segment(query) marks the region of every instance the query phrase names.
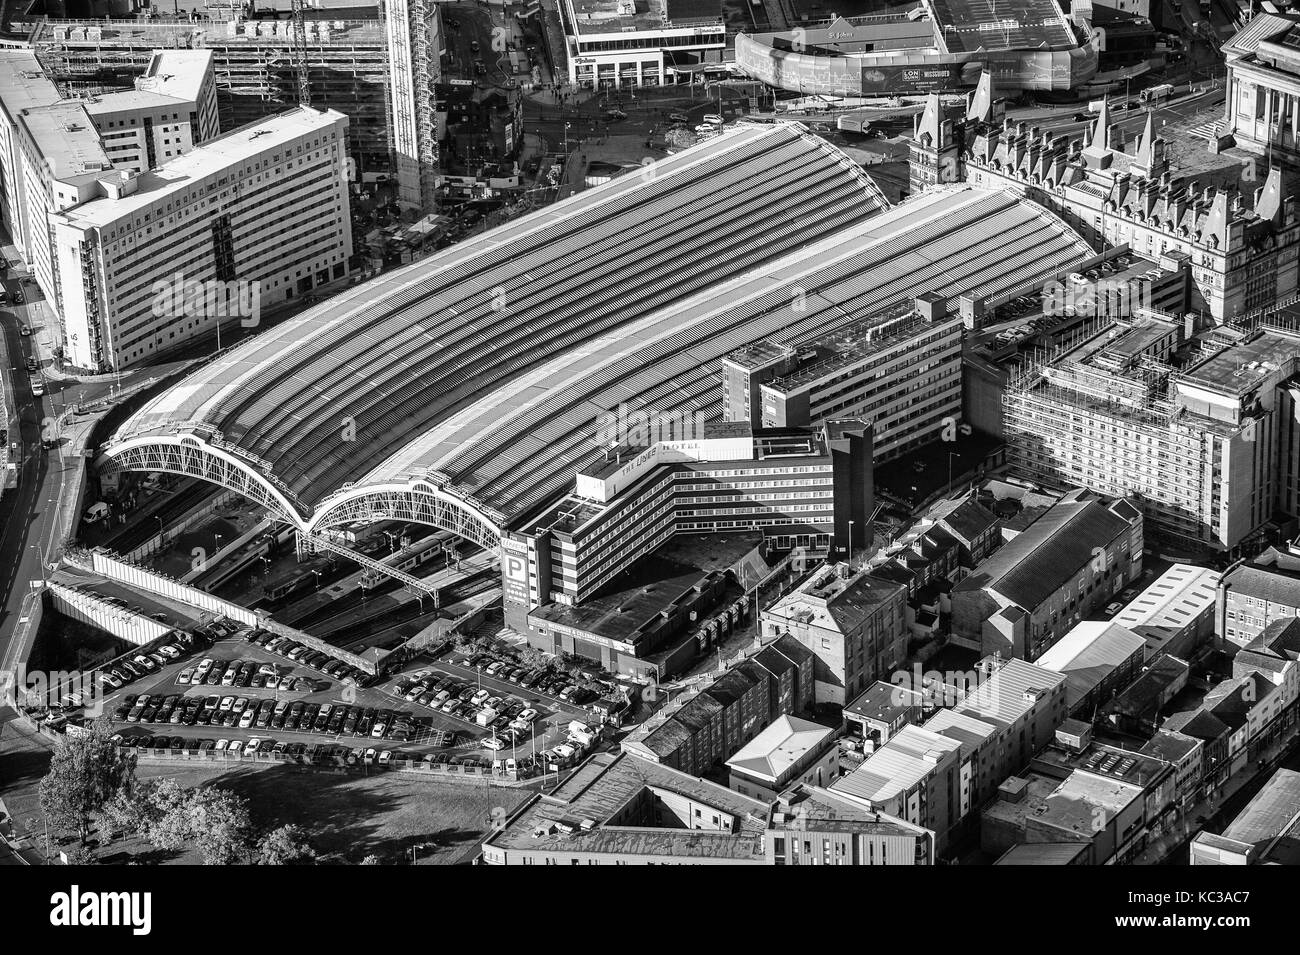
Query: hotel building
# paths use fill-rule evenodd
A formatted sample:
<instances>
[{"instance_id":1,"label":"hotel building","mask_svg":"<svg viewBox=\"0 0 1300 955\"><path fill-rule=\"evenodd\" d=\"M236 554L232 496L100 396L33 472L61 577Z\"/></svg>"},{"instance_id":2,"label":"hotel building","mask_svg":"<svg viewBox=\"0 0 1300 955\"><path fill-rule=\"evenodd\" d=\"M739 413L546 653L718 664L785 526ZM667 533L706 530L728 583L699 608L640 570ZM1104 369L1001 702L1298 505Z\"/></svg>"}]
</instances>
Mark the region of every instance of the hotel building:
<instances>
[{"instance_id":1,"label":"hotel building","mask_svg":"<svg viewBox=\"0 0 1300 955\"><path fill-rule=\"evenodd\" d=\"M66 358L76 367L98 370L126 368L147 361L233 318L226 307L160 305L160 292L180 283L221 283L227 291L240 283L259 283L245 304L261 311L345 276L351 243L344 150L348 117L301 107L268 120L232 132L148 172L85 175L85 190L100 193L50 217L57 265L55 296L63 322ZM240 313L239 319L247 324L257 316Z\"/></svg>"}]
</instances>

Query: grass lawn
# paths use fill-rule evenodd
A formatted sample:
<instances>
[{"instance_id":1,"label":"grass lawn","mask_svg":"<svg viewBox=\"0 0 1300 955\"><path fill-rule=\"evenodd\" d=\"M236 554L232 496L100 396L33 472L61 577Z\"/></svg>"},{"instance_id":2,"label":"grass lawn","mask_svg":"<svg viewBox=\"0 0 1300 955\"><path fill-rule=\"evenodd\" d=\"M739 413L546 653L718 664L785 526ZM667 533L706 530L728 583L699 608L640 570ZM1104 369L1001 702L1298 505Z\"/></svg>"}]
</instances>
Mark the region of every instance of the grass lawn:
<instances>
[{"instance_id":1,"label":"grass lawn","mask_svg":"<svg viewBox=\"0 0 1300 955\"><path fill-rule=\"evenodd\" d=\"M472 860L494 814L511 813L531 792L527 790L404 779L396 773L379 773L369 776L347 776L270 766L205 769L179 764L173 766L141 766L136 769L139 780L169 776L185 787L215 785L233 790L248 799L255 826L269 828L292 822L304 827L323 864L357 863L372 853L387 865L410 861L412 845L429 845L416 851L419 864L453 864ZM37 747L24 746L8 732L7 752L0 752L7 776L0 789L20 831L28 820L39 832L39 807L35 788L48 763ZM132 861L148 864L202 864L197 851L161 852L139 839L130 839L103 846L96 854L98 861L121 864Z\"/></svg>"}]
</instances>

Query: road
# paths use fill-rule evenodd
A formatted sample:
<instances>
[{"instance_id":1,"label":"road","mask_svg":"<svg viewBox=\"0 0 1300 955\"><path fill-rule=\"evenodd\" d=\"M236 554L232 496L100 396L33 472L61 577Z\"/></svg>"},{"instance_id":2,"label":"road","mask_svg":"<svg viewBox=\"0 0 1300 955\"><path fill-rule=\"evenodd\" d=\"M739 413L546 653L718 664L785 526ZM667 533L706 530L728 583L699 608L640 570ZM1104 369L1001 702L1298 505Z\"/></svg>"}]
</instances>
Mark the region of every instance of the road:
<instances>
[{"instance_id":1,"label":"road","mask_svg":"<svg viewBox=\"0 0 1300 955\"><path fill-rule=\"evenodd\" d=\"M48 315L33 284L22 284L26 303L0 307L0 370L13 397L19 422L17 433L9 436L19 474L17 486L0 497L0 669L9 670L14 667L12 639L25 596L31 592L31 582L42 580L62 541L56 522L58 500L75 486L76 471L84 465L84 459L64 455L70 442L61 437L59 447L46 451L42 446L42 434L60 436L63 427L59 419L67 408L106 398L118 387L128 387L137 377L127 373L116 379L80 380L55 373L47 350L54 336L40 325ZM2 283L11 301L21 285L8 269ZM40 370L30 374L25 366L28 359L37 359ZM8 262L17 259L11 244L2 249ZM45 394L33 395L33 381L40 382ZM34 334L21 336L20 325L27 324Z\"/></svg>"}]
</instances>

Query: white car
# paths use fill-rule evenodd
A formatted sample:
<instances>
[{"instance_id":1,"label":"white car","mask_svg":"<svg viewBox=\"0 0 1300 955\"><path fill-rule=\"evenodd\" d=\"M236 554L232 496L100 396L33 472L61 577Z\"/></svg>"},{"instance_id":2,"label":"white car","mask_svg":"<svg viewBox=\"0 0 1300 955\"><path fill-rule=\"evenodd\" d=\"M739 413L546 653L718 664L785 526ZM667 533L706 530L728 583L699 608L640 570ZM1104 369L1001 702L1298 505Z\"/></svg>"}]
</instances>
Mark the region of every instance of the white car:
<instances>
[{"instance_id":1,"label":"white car","mask_svg":"<svg viewBox=\"0 0 1300 955\"><path fill-rule=\"evenodd\" d=\"M230 741L226 739L218 739L213 748L214 752L226 752L230 744Z\"/></svg>"},{"instance_id":2,"label":"white car","mask_svg":"<svg viewBox=\"0 0 1300 955\"><path fill-rule=\"evenodd\" d=\"M535 721L539 714L534 708L525 708L516 716L516 721L530 724Z\"/></svg>"},{"instance_id":3,"label":"white car","mask_svg":"<svg viewBox=\"0 0 1300 955\"><path fill-rule=\"evenodd\" d=\"M474 706L479 706L491 696L490 690L481 689L471 698L470 703Z\"/></svg>"},{"instance_id":4,"label":"white car","mask_svg":"<svg viewBox=\"0 0 1300 955\"><path fill-rule=\"evenodd\" d=\"M391 750L386 750L379 753L378 762L381 765L385 765L391 762L393 754Z\"/></svg>"},{"instance_id":5,"label":"white car","mask_svg":"<svg viewBox=\"0 0 1300 955\"><path fill-rule=\"evenodd\" d=\"M489 750L498 751L504 748L507 744L505 740L495 736L487 738L483 742L483 746Z\"/></svg>"},{"instance_id":6,"label":"white car","mask_svg":"<svg viewBox=\"0 0 1300 955\"><path fill-rule=\"evenodd\" d=\"M179 659L181 655L180 651L175 647L171 645L165 645L160 647L159 647L157 652L172 660Z\"/></svg>"},{"instance_id":7,"label":"white car","mask_svg":"<svg viewBox=\"0 0 1300 955\"><path fill-rule=\"evenodd\" d=\"M230 742L226 752L237 755L241 753L242 747L242 741L237 739Z\"/></svg>"},{"instance_id":8,"label":"white car","mask_svg":"<svg viewBox=\"0 0 1300 955\"><path fill-rule=\"evenodd\" d=\"M719 114L707 114L703 116L703 122L706 124L719 125L719 126L724 124L725 120L723 116Z\"/></svg>"},{"instance_id":9,"label":"white car","mask_svg":"<svg viewBox=\"0 0 1300 955\"><path fill-rule=\"evenodd\" d=\"M239 728L249 728L255 720L257 715L257 710L252 707L246 707L243 711L239 721Z\"/></svg>"},{"instance_id":10,"label":"white car","mask_svg":"<svg viewBox=\"0 0 1300 955\"><path fill-rule=\"evenodd\" d=\"M362 759L366 764L370 764L374 763L378 752L373 748L367 748L364 753Z\"/></svg>"},{"instance_id":11,"label":"white car","mask_svg":"<svg viewBox=\"0 0 1300 955\"><path fill-rule=\"evenodd\" d=\"M261 746L262 742L261 738L254 737L247 742L244 747L244 752L247 754L255 754Z\"/></svg>"}]
</instances>

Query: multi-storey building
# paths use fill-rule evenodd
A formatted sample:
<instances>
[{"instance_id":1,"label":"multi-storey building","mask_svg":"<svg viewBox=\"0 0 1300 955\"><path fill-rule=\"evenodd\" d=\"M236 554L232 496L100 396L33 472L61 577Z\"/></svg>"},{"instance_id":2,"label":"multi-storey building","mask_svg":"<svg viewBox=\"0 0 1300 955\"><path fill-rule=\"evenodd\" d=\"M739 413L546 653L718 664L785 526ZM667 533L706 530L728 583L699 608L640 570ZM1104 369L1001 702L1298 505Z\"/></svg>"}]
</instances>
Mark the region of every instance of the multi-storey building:
<instances>
[{"instance_id":1,"label":"multi-storey building","mask_svg":"<svg viewBox=\"0 0 1300 955\"><path fill-rule=\"evenodd\" d=\"M950 834L960 820L960 790L961 744L948 736L908 724L851 773L830 787L832 793L864 807L885 813L934 832L936 853L944 854Z\"/></svg>"},{"instance_id":2,"label":"multi-storey building","mask_svg":"<svg viewBox=\"0 0 1300 955\"><path fill-rule=\"evenodd\" d=\"M483 844L482 862L500 865L745 865L934 865L934 840L931 832L812 785L794 785L775 800L755 800L691 774L625 754L596 753L549 793L534 796L496 827Z\"/></svg>"},{"instance_id":3,"label":"multi-storey building","mask_svg":"<svg viewBox=\"0 0 1300 955\"><path fill-rule=\"evenodd\" d=\"M252 126L230 132L147 173L87 176L86 190L103 190L100 199L81 195L83 201L50 218L58 267L57 297L63 322L66 358L76 367L115 370L144 362L232 319L255 324L261 311L345 276L351 244L345 165L347 116L302 107Z\"/></svg>"},{"instance_id":4,"label":"multi-storey building","mask_svg":"<svg viewBox=\"0 0 1300 955\"><path fill-rule=\"evenodd\" d=\"M1221 47L1225 58L1226 88L1224 117L1214 129L1221 145L1232 144L1261 156L1284 160L1292 166L1300 164L1300 29L1293 18L1259 12L1234 36Z\"/></svg>"},{"instance_id":5,"label":"multi-storey building","mask_svg":"<svg viewBox=\"0 0 1300 955\"><path fill-rule=\"evenodd\" d=\"M747 659L718 676L697 692L674 699L622 741L621 748L626 753L694 775L703 775L732 756L753 739L772 721L773 681L770 673Z\"/></svg>"},{"instance_id":6,"label":"multi-storey building","mask_svg":"<svg viewBox=\"0 0 1300 955\"><path fill-rule=\"evenodd\" d=\"M146 70L156 50L211 50L221 130L232 130L285 111L299 102L294 38L289 19L169 19L59 20L41 18L28 38L53 80L78 93L96 95L121 89ZM357 178L392 174L394 170L386 22L378 19L342 19L308 9L304 26L305 54L312 106L336 110L349 116L347 156L352 159Z\"/></svg>"},{"instance_id":7,"label":"multi-storey building","mask_svg":"<svg viewBox=\"0 0 1300 955\"><path fill-rule=\"evenodd\" d=\"M609 434L607 459L578 472L573 493L520 521L504 541L507 624L540 639L541 648L552 651L551 639L526 620L527 611L547 604L580 605L635 562L679 534L758 532L781 548L801 546L825 551L833 539L842 547L852 521L865 528L872 498L870 428L857 421L834 421L819 429L755 429L747 422L705 422L704 416L663 421L641 412L620 410L601 428Z\"/></svg>"},{"instance_id":8,"label":"multi-storey building","mask_svg":"<svg viewBox=\"0 0 1300 955\"><path fill-rule=\"evenodd\" d=\"M165 50L155 53L142 76L135 78L135 90L92 96L84 100L87 111L99 132L103 148L116 168L134 172L141 172L162 164L217 136L220 131L211 50Z\"/></svg>"},{"instance_id":9,"label":"multi-storey building","mask_svg":"<svg viewBox=\"0 0 1300 955\"><path fill-rule=\"evenodd\" d=\"M1276 620L1288 620L1300 615L1300 546L1294 543L1284 548L1270 547L1256 557L1238 564L1226 572L1220 580L1216 595L1215 632L1223 640L1228 651L1248 645Z\"/></svg>"},{"instance_id":10,"label":"multi-storey building","mask_svg":"<svg viewBox=\"0 0 1300 955\"><path fill-rule=\"evenodd\" d=\"M763 342L732 353L722 363L724 417L728 420L749 420L767 427L803 426L843 417L860 417L873 422L876 461L886 461L940 437L946 425L954 434L961 414L961 317L948 312L948 302L940 295L928 295L842 327L832 335L795 347ZM792 310L799 311L798 290Z\"/></svg>"},{"instance_id":11,"label":"multi-storey building","mask_svg":"<svg viewBox=\"0 0 1300 955\"><path fill-rule=\"evenodd\" d=\"M721 64L726 38L721 3L711 0L650 0L639 4L630 0L564 0L559 4L567 45L570 84L597 89L631 86L660 86L678 82L677 68L710 63Z\"/></svg>"},{"instance_id":12,"label":"multi-storey building","mask_svg":"<svg viewBox=\"0 0 1300 955\"><path fill-rule=\"evenodd\" d=\"M1271 168L1249 178L1260 182L1249 209L1239 191L1244 159L1204 154L1197 169L1173 173L1165 141L1157 134L1153 114L1131 154L1114 147L1110 109L1103 106L1085 142L998 117L987 72L972 97L963 120L948 121L936 95L917 121L911 155L913 189L919 190L936 183L956 182L1005 189L1053 210L1097 248L1126 245L1134 253L1156 260L1175 252L1190 259L1196 304L1219 320L1247 319L1300 287L1300 214L1280 168Z\"/></svg>"},{"instance_id":13,"label":"multi-storey building","mask_svg":"<svg viewBox=\"0 0 1300 955\"><path fill-rule=\"evenodd\" d=\"M1034 661L1071 628L1110 601L1142 573L1143 523L1141 514L1123 499L1106 505L1084 492L1071 492L954 587L951 596L953 641L987 655L996 654Z\"/></svg>"},{"instance_id":14,"label":"multi-storey building","mask_svg":"<svg viewBox=\"0 0 1300 955\"><path fill-rule=\"evenodd\" d=\"M922 725L925 730L953 739L961 745L958 779L958 820L964 820L971 812L992 799L1000 782L1023 768L1051 739L1068 717L1068 681L1064 676L1047 668L1013 659L985 658L975 672L975 685L966 687L954 707L941 709Z\"/></svg>"},{"instance_id":15,"label":"multi-storey building","mask_svg":"<svg viewBox=\"0 0 1300 955\"><path fill-rule=\"evenodd\" d=\"M900 583L874 576L866 571L852 572L846 564L828 564L762 612L761 623L764 637L791 636L816 655L816 701L844 706L878 680L888 680L892 671L904 661L907 646L906 609L907 588Z\"/></svg>"},{"instance_id":16,"label":"multi-storey building","mask_svg":"<svg viewBox=\"0 0 1300 955\"><path fill-rule=\"evenodd\" d=\"M934 832L879 811L864 809L856 802L822 787L800 783L783 792L772 805L770 823L765 835L767 861L774 865L933 865L935 860Z\"/></svg>"},{"instance_id":17,"label":"multi-storey building","mask_svg":"<svg viewBox=\"0 0 1300 955\"><path fill-rule=\"evenodd\" d=\"M1009 444L1008 459L1014 472L1054 486L1084 486L1106 495L1125 496L1143 512L1154 540L1189 551L1230 550L1257 533L1275 512L1294 505L1277 477L1283 449L1294 446L1299 433L1294 417L1286 414L1300 360L1300 333L1268 328L1244 335L1224 329L1212 354L1179 370L1152 356L1146 346L1164 322L1144 314L1135 320L1107 327L1052 362L1030 365L1008 384L1004 397L1004 428Z\"/></svg>"},{"instance_id":18,"label":"multi-storey building","mask_svg":"<svg viewBox=\"0 0 1300 955\"><path fill-rule=\"evenodd\" d=\"M44 73L34 53L29 49L0 49L0 223L21 256L28 260L30 253L29 243L28 203L25 194L25 163L19 121L25 111L50 106L59 102L62 97L57 87Z\"/></svg>"},{"instance_id":19,"label":"multi-storey building","mask_svg":"<svg viewBox=\"0 0 1300 955\"><path fill-rule=\"evenodd\" d=\"M400 205L427 213L434 210L437 197L438 141L433 88L440 78L442 43L442 25L439 5L421 0L381 0L380 17L384 24L388 63L389 101L391 105L390 127Z\"/></svg>"},{"instance_id":20,"label":"multi-storey building","mask_svg":"<svg viewBox=\"0 0 1300 955\"><path fill-rule=\"evenodd\" d=\"M62 299L50 216L93 198L100 193L99 181L111 168L135 173L186 152L218 132L210 53L203 51L159 51L153 55L134 89L81 99L61 99L30 51L0 51L0 65L11 72L0 83L0 100L6 120L0 124L0 180L3 184L4 222L55 314L62 316Z\"/></svg>"},{"instance_id":21,"label":"multi-storey building","mask_svg":"<svg viewBox=\"0 0 1300 955\"><path fill-rule=\"evenodd\" d=\"M819 786L828 785L838 779L839 755L834 729L796 717L781 716L726 761L729 772L728 787L753 798L768 800L773 799L793 785L804 784Z\"/></svg>"},{"instance_id":22,"label":"multi-storey building","mask_svg":"<svg viewBox=\"0 0 1300 955\"><path fill-rule=\"evenodd\" d=\"M24 217L26 232L23 243L26 248L25 259L44 297L61 314L61 309L51 215L85 202L99 193L99 180L112 174L112 163L84 105L76 101L61 101L51 105L26 109L18 116L18 136L21 155L22 194L26 207Z\"/></svg>"}]
</instances>

